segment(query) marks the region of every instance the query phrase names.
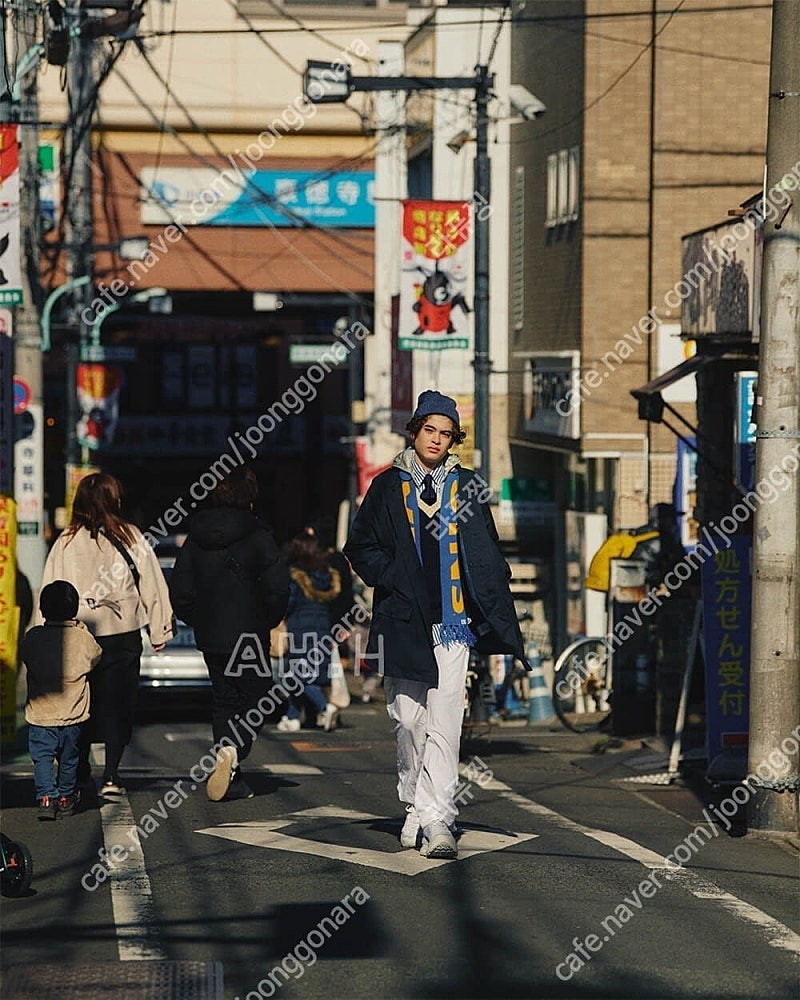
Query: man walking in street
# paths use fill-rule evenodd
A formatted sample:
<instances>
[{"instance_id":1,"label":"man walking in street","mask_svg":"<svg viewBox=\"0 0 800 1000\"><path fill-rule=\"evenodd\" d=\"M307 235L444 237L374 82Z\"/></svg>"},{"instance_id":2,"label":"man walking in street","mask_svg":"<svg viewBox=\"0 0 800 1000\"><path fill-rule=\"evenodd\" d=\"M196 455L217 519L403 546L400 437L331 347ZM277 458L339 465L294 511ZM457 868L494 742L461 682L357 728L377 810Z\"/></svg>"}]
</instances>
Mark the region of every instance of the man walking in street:
<instances>
[{"instance_id":1,"label":"man walking in street","mask_svg":"<svg viewBox=\"0 0 800 1000\"><path fill-rule=\"evenodd\" d=\"M374 479L359 509L344 551L354 569L368 586L374 587L373 612L367 655L383 674L388 714L394 723L397 741L398 794L407 811L400 839L404 847L419 846L424 857L456 858L454 830L459 751L470 646L483 653L512 653L527 666L522 639L508 583L511 572L498 547L498 536L488 504L490 492L485 482L472 470L463 469L449 449L465 440L454 399L429 389L419 396L417 408L407 428L412 444L396 457L392 467Z\"/></svg>"}]
</instances>

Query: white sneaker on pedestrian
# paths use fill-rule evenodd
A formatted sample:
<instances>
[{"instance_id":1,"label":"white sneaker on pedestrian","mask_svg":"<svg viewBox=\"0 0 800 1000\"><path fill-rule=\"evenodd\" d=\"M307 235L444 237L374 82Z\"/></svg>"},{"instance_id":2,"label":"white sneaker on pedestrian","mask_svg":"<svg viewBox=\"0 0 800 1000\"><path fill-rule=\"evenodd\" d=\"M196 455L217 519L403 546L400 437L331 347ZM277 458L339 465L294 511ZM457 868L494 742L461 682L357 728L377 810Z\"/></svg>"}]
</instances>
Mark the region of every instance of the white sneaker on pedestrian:
<instances>
[{"instance_id":1,"label":"white sneaker on pedestrian","mask_svg":"<svg viewBox=\"0 0 800 1000\"><path fill-rule=\"evenodd\" d=\"M334 730L336 727L339 713L339 709L331 703L328 703L323 712L318 714L318 724L327 732Z\"/></svg>"},{"instance_id":2,"label":"white sneaker on pedestrian","mask_svg":"<svg viewBox=\"0 0 800 1000\"><path fill-rule=\"evenodd\" d=\"M418 815L414 806L406 806L406 817L400 833L400 843L403 848L418 848L421 829Z\"/></svg>"},{"instance_id":3,"label":"white sneaker on pedestrian","mask_svg":"<svg viewBox=\"0 0 800 1000\"><path fill-rule=\"evenodd\" d=\"M439 859L453 859L457 857L458 852L455 839L449 827L442 821L435 821L424 829L423 840L420 854L425 857Z\"/></svg>"},{"instance_id":4,"label":"white sneaker on pedestrian","mask_svg":"<svg viewBox=\"0 0 800 1000\"><path fill-rule=\"evenodd\" d=\"M111 778L104 781L101 787L100 794L105 797L110 797L117 798L126 793L126 789L121 784L118 778Z\"/></svg>"},{"instance_id":5,"label":"white sneaker on pedestrian","mask_svg":"<svg viewBox=\"0 0 800 1000\"><path fill-rule=\"evenodd\" d=\"M283 716L276 726L277 732L295 732L300 730L301 727L300 718L290 718L286 716Z\"/></svg>"},{"instance_id":6,"label":"white sneaker on pedestrian","mask_svg":"<svg viewBox=\"0 0 800 1000\"><path fill-rule=\"evenodd\" d=\"M238 763L238 755L235 747L224 745L217 750L215 768L207 780L206 789L208 799L212 801L221 801L227 793L234 772Z\"/></svg>"}]
</instances>

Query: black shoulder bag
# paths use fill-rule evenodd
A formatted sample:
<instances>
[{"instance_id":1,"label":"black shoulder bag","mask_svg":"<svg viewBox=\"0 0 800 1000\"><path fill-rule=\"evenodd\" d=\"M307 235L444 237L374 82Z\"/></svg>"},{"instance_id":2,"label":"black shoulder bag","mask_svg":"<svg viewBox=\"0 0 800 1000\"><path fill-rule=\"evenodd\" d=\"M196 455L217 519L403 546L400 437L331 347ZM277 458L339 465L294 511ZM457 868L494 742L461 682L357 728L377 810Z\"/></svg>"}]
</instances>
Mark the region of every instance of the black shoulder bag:
<instances>
[{"instance_id":1,"label":"black shoulder bag","mask_svg":"<svg viewBox=\"0 0 800 1000\"><path fill-rule=\"evenodd\" d=\"M140 594L140 574L131 554L121 541L115 536L103 530L102 533L112 544L123 557L129 568L133 578L137 590Z\"/></svg>"}]
</instances>

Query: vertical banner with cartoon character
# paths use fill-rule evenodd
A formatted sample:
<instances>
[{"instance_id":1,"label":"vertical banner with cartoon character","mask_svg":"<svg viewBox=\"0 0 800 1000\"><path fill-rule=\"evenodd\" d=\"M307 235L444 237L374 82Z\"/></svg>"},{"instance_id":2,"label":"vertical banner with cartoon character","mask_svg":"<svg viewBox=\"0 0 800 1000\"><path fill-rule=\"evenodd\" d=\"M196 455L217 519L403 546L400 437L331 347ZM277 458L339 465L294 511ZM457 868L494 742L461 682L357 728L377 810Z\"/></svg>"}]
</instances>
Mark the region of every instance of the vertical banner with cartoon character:
<instances>
[{"instance_id":1,"label":"vertical banner with cartoon character","mask_svg":"<svg viewBox=\"0 0 800 1000\"><path fill-rule=\"evenodd\" d=\"M23 303L20 228L20 183L18 129L17 125L1 125L0 130L0 305L5 306L19 305Z\"/></svg>"},{"instance_id":2,"label":"vertical banner with cartoon character","mask_svg":"<svg viewBox=\"0 0 800 1000\"><path fill-rule=\"evenodd\" d=\"M398 346L400 350L438 350L470 347L469 315L472 311L466 300L465 295L472 257L471 203L462 201L403 201L402 206L402 265Z\"/></svg>"},{"instance_id":3,"label":"vertical banner with cartoon character","mask_svg":"<svg viewBox=\"0 0 800 1000\"><path fill-rule=\"evenodd\" d=\"M108 446L112 443L118 419L119 405L119 397L122 377L121 368L111 365L80 363L77 372L77 394L81 415L77 425L77 441L84 447L94 450Z\"/></svg>"}]
</instances>

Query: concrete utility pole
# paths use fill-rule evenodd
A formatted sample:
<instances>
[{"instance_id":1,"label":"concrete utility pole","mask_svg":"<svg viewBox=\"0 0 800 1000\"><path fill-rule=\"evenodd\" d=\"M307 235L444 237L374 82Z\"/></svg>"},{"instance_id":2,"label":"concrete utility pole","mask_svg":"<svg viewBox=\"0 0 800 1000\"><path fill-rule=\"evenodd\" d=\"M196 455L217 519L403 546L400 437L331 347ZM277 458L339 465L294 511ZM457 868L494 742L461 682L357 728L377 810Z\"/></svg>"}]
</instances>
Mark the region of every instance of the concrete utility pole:
<instances>
[{"instance_id":1,"label":"concrete utility pole","mask_svg":"<svg viewBox=\"0 0 800 1000\"><path fill-rule=\"evenodd\" d=\"M19 497L18 520L17 556L19 567L27 576L34 591L39 587L46 554L44 534L44 488L42 364L39 307L41 292L39 281L39 147L37 70L38 66L38 10L32 5L22 5L14 12L16 72L19 76L13 89L19 93L20 202L22 259L21 264L23 303L15 308L14 322L15 356L15 371L30 387L31 395L27 414L31 419L28 455L24 461L25 486L32 488L36 495ZM22 67L32 53L33 57L25 72Z\"/></svg>"},{"instance_id":2,"label":"concrete utility pole","mask_svg":"<svg viewBox=\"0 0 800 1000\"><path fill-rule=\"evenodd\" d=\"M797 450L800 443L800 201L791 173L797 164L800 127L800 4L795 0L773 0L766 194L777 188L789 202L789 210L764 224L760 357L757 393L756 482L778 480L780 469L788 484L775 501L761 503L756 510L754 530L752 628L750 686L749 772L762 780L750 802L749 826L757 831L798 832L798 760L797 729L800 719L800 497Z\"/></svg>"}]
</instances>

